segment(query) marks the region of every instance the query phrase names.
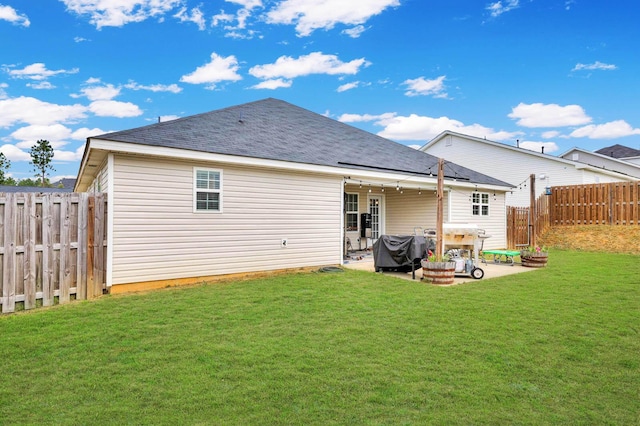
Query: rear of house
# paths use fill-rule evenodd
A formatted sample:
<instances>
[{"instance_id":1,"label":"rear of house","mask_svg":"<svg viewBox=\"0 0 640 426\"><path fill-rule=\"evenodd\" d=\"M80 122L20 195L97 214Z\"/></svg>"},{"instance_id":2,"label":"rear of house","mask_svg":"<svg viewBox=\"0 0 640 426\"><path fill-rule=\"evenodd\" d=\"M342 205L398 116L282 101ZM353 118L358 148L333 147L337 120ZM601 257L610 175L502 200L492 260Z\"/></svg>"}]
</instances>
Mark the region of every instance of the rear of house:
<instances>
[{"instance_id":1,"label":"rear of house","mask_svg":"<svg viewBox=\"0 0 640 426\"><path fill-rule=\"evenodd\" d=\"M108 266L107 284L116 292L196 282L222 276L342 264L348 240L353 248L368 247L382 234L412 234L416 227L435 228L437 158L281 101L269 99L208 113L89 139L76 186L77 191L107 192L109 201ZM445 217L448 222L475 223L493 236L487 243L497 247L505 247L505 192L511 188L509 184L448 162L445 172ZM370 214L372 229L362 238L364 226L362 213ZM357 160L365 147L373 153L365 161Z\"/></svg>"}]
</instances>

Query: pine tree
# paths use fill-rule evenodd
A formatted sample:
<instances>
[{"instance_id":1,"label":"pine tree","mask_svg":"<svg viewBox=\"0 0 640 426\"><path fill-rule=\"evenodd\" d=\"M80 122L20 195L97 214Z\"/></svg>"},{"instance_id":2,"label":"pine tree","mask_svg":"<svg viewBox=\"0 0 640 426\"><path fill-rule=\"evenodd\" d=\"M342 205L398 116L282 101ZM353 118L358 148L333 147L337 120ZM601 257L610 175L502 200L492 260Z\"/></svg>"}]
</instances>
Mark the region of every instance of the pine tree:
<instances>
[{"instance_id":1,"label":"pine tree","mask_svg":"<svg viewBox=\"0 0 640 426\"><path fill-rule=\"evenodd\" d=\"M11 179L6 176L6 175L11 165L11 163L1 151L0 153L0 184L5 185L6 185L8 180Z\"/></svg>"},{"instance_id":2,"label":"pine tree","mask_svg":"<svg viewBox=\"0 0 640 426\"><path fill-rule=\"evenodd\" d=\"M30 163L34 166L34 171L38 173L34 176L40 176L41 186L45 187L47 182L46 175L47 170L55 171L51 164L51 162L54 156L54 151L49 141L41 139L35 145L31 147L30 154L32 159Z\"/></svg>"}]
</instances>

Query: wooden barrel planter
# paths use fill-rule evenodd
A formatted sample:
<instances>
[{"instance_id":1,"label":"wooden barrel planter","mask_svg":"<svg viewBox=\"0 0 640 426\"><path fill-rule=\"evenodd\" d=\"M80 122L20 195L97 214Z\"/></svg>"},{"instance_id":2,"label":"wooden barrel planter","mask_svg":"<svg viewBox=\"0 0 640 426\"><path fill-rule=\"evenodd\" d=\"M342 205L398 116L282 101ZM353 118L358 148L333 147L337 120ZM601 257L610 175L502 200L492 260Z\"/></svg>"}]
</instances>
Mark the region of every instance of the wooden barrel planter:
<instances>
[{"instance_id":1,"label":"wooden barrel planter","mask_svg":"<svg viewBox=\"0 0 640 426\"><path fill-rule=\"evenodd\" d=\"M548 257L548 253L544 252L521 252L521 260L522 266L534 268L541 268L547 266Z\"/></svg>"},{"instance_id":2,"label":"wooden barrel planter","mask_svg":"<svg viewBox=\"0 0 640 426\"><path fill-rule=\"evenodd\" d=\"M429 280L430 283L437 285L449 285L454 283L455 270L456 264L455 262L440 262L426 261L422 260L423 274L423 279Z\"/></svg>"}]
</instances>

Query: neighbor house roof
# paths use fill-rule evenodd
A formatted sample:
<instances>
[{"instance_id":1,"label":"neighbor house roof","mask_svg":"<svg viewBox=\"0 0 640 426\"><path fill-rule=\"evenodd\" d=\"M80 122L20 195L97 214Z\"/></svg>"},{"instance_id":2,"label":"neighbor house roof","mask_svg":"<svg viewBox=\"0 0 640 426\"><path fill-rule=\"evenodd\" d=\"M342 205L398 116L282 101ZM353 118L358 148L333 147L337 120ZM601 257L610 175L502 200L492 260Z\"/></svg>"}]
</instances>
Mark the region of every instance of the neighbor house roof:
<instances>
[{"instance_id":1,"label":"neighbor house roof","mask_svg":"<svg viewBox=\"0 0 640 426\"><path fill-rule=\"evenodd\" d=\"M174 148L216 154L221 154L358 170L371 170L425 176L436 172L438 159L431 155L367 132L280 100L269 98L262 100L138 128L110 133L90 138L90 142L95 139L143 145L161 148ZM446 163L445 176L471 183L511 187L510 184L452 163Z\"/></svg>"},{"instance_id":2,"label":"neighbor house roof","mask_svg":"<svg viewBox=\"0 0 640 426\"><path fill-rule=\"evenodd\" d=\"M73 192L73 188L42 187L20 186L4 185L0 185L0 193L22 193L26 192L35 193L64 193Z\"/></svg>"},{"instance_id":3,"label":"neighbor house roof","mask_svg":"<svg viewBox=\"0 0 640 426\"><path fill-rule=\"evenodd\" d=\"M636 157L640 156L640 150L624 146L619 144L616 144L611 146L602 148L594 152L610 157L617 158L621 158Z\"/></svg>"},{"instance_id":4,"label":"neighbor house roof","mask_svg":"<svg viewBox=\"0 0 640 426\"><path fill-rule=\"evenodd\" d=\"M61 185L63 189L70 191L73 191L76 182L76 178L63 178L53 183L52 186L57 187Z\"/></svg>"}]
</instances>

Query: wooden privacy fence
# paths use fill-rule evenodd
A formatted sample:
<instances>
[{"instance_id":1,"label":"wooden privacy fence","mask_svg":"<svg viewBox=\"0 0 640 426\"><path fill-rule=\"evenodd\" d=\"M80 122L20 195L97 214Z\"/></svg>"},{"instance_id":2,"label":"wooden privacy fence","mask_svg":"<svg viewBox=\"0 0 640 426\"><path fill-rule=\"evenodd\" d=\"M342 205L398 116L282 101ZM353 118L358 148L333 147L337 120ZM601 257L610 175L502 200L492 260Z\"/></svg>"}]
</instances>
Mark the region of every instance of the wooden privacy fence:
<instances>
[{"instance_id":1,"label":"wooden privacy fence","mask_svg":"<svg viewBox=\"0 0 640 426\"><path fill-rule=\"evenodd\" d=\"M639 198L640 188L640 182L616 182L600 184L564 186L552 187L549 215L551 225L638 225L640 204Z\"/></svg>"},{"instance_id":2,"label":"wooden privacy fence","mask_svg":"<svg viewBox=\"0 0 640 426\"><path fill-rule=\"evenodd\" d=\"M105 287L106 245L106 194L66 193L43 194L35 193L0 193L0 301L3 313L15 312L17 303L23 303L24 309L68 303L72 299L89 299L101 295Z\"/></svg>"},{"instance_id":3,"label":"wooden privacy fence","mask_svg":"<svg viewBox=\"0 0 640 426\"><path fill-rule=\"evenodd\" d=\"M507 207L507 243L509 249L518 249L529 244L530 240L530 230L534 229L536 239L546 231L549 226L590 225L640 225L640 182L616 182L610 183L563 186L555 186L551 188L551 195L541 195L535 202L535 211L532 228L529 216L530 207Z\"/></svg>"},{"instance_id":4,"label":"wooden privacy fence","mask_svg":"<svg viewBox=\"0 0 640 426\"><path fill-rule=\"evenodd\" d=\"M519 207L507 206L507 248L512 250L519 249L529 246L529 207Z\"/></svg>"}]
</instances>

